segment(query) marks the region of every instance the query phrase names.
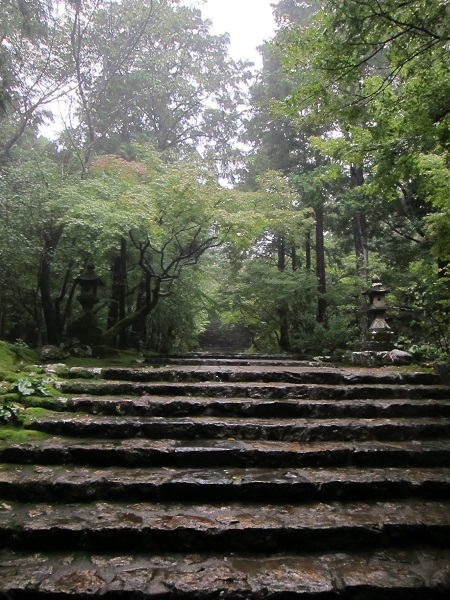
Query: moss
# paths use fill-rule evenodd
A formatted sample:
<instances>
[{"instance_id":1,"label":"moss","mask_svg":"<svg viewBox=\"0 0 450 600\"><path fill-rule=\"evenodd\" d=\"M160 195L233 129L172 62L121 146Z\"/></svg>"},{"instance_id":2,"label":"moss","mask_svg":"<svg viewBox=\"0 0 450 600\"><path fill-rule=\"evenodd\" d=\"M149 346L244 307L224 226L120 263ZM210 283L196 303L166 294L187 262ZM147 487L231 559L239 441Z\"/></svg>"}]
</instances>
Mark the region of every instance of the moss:
<instances>
[{"instance_id":1,"label":"moss","mask_svg":"<svg viewBox=\"0 0 450 600\"><path fill-rule=\"evenodd\" d=\"M21 399L21 403L26 409L35 408L40 408L52 410L60 410L61 404L61 395L59 392L58 395L44 396L31 396Z\"/></svg>"},{"instance_id":2,"label":"moss","mask_svg":"<svg viewBox=\"0 0 450 600\"><path fill-rule=\"evenodd\" d=\"M18 345L8 343L4 341L0 341L0 376L3 380L13 375L13 374L27 365L35 364L38 360L38 357L36 352L28 348Z\"/></svg>"},{"instance_id":3,"label":"moss","mask_svg":"<svg viewBox=\"0 0 450 600\"><path fill-rule=\"evenodd\" d=\"M19 443L50 438L51 436L42 432L32 430L28 430L21 428L8 427L0 428L0 444L5 442L10 443Z\"/></svg>"},{"instance_id":4,"label":"moss","mask_svg":"<svg viewBox=\"0 0 450 600\"><path fill-rule=\"evenodd\" d=\"M110 366L129 366L135 364L144 360L142 355L137 351L122 351L113 356L103 358L85 357L84 358L70 357L65 361L67 368L79 366L80 367L105 367L105 365Z\"/></svg>"},{"instance_id":5,"label":"moss","mask_svg":"<svg viewBox=\"0 0 450 600\"><path fill-rule=\"evenodd\" d=\"M20 402L21 400L20 396L18 393L14 392L7 392L9 393L2 394L0 399L1 401L10 402Z\"/></svg>"},{"instance_id":6,"label":"moss","mask_svg":"<svg viewBox=\"0 0 450 600\"><path fill-rule=\"evenodd\" d=\"M24 422L25 424L31 420L34 419L47 416L55 412L45 408L33 406L25 409L24 412Z\"/></svg>"}]
</instances>

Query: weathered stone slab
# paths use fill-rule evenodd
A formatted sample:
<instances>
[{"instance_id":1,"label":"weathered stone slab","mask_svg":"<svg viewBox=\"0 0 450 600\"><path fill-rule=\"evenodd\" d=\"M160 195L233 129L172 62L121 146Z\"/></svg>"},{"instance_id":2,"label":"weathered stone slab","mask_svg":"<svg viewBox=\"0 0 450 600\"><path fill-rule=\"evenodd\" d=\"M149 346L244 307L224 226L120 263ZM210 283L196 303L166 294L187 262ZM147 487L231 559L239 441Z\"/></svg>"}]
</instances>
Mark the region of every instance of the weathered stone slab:
<instances>
[{"instance_id":1,"label":"weathered stone slab","mask_svg":"<svg viewBox=\"0 0 450 600\"><path fill-rule=\"evenodd\" d=\"M305 502L331 500L414 498L450 498L450 468L405 470L396 468L362 469L355 468L317 469L212 468L208 469L140 468L127 469L115 467L99 469L67 466L10 466L4 467L0 466L0 498L28 502L31 497L37 502L51 501L56 503L100 500L129 501L194 501L199 498L207 498L211 501L243 502L256 502L263 497L267 503L294 502Z\"/></svg>"},{"instance_id":2,"label":"weathered stone slab","mask_svg":"<svg viewBox=\"0 0 450 600\"><path fill-rule=\"evenodd\" d=\"M315 503L303 505L229 504L225 506L204 504L92 503L56 505L3 503L0 513L0 544L1 548L36 550L43 547L57 551L76 550L95 547L98 551L109 552L115 549L122 551L170 552L177 551L189 552L218 551L244 552L311 551L347 551L356 548L379 548L395 544L407 547L416 544L419 539L423 545L433 544L444 547L450 543L450 503L411 501L407 502L339 503Z\"/></svg>"},{"instance_id":3,"label":"weathered stone slab","mask_svg":"<svg viewBox=\"0 0 450 600\"><path fill-rule=\"evenodd\" d=\"M278 399L288 398L323 399L384 399L388 398L407 399L448 399L448 388L443 385L370 384L351 385L289 384L274 382L268 384L259 382L247 383L234 382L224 383L217 383L213 381L198 383L187 382L179 383L150 382L146 383L119 381L69 381L61 383L61 390L67 394L83 394L108 396L113 395L119 395L126 396L130 395L191 396L203 396L228 398L234 397Z\"/></svg>"},{"instance_id":4,"label":"weathered stone slab","mask_svg":"<svg viewBox=\"0 0 450 600\"><path fill-rule=\"evenodd\" d=\"M441 379L437 374L430 372L403 372L395 370L348 369L324 367L307 367L290 368L270 365L247 368L234 366L215 368L201 366L194 369L185 365L181 365L176 368L169 367L149 368L125 368L121 367L101 368L93 368L73 367L68 372L69 377L82 378L91 377L117 381L154 382L178 382L182 383L211 382L236 382L285 383L333 385L360 384L400 384L411 385L424 384L428 385L441 383Z\"/></svg>"},{"instance_id":5,"label":"weathered stone slab","mask_svg":"<svg viewBox=\"0 0 450 600\"><path fill-rule=\"evenodd\" d=\"M380 400L327 400L283 399L275 400L255 398L210 398L205 396L195 397L187 396L165 397L153 396L131 397L76 396L71 398L44 399L40 402L41 406L63 411L85 412L93 414L114 415L157 416L174 417L199 415L204 414L212 416L237 416L263 418L337 418L342 417L363 418L422 417L450 417L450 400L443 399L433 400L388 399Z\"/></svg>"},{"instance_id":6,"label":"weathered stone slab","mask_svg":"<svg viewBox=\"0 0 450 600\"><path fill-rule=\"evenodd\" d=\"M67 435L84 437L115 438L127 438L138 437L159 439L168 438L191 439L200 438L257 440L261 439L300 442L342 440L381 440L433 439L450 436L450 419L317 419L243 419L204 417L186 418L140 417L113 417L76 414L68 416L56 414L34 419L29 422L29 428L57 435Z\"/></svg>"},{"instance_id":7,"label":"weathered stone slab","mask_svg":"<svg viewBox=\"0 0 450 600\"><path fill-rule=\"evenodd\" d=\"M415 551L397 551L299 555L280 554L255 557L236 555L188 555L176 554L99 556L90 554L43 554L23 555L0 554L0 597L33 599L57 595L61 598L90 597L97 593L103 598L117 598L117 594L134 593L135 597L152 600L173 600L173 598L212 599L250 598L255 600L303 597L312 598L325 598L332 594L342 598L346 593L361 590L383 599L389 598L434 600L445 597L442 582L449 574L450 555L448 551L433 551L422 549Z\"/></svg>"},{"instance_id":8,"label":"weathered stone slab","mask_svg":"<svg viewBox=\"0 0 450 600\"><path fill-rule=\"evenodd\" d=\"M181 440L165 439L157 440L136 438L115 440L60 438L55 437L43 440L0 446L0 460L6 463L39 464L50 465L73 464L101 466L155 467L159 466L186 467L256 467L277 468L361 466L372 467L446 467L450 465L450 440L444 439L418 441L414 440L381 442L377 441L322 442L283 442L267 440L207 439Z\"/></svg>"}]
</instances>

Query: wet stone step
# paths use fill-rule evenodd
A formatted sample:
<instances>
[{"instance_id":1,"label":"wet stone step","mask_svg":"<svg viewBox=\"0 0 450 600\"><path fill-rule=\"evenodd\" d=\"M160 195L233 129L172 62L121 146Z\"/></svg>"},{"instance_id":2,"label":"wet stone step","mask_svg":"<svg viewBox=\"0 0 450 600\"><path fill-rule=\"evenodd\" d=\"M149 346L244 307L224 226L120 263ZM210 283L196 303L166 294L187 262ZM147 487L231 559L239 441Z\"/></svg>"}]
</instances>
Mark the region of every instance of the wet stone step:
<instances>
[{"instance_id":1,"label":"wet stone step","mask_svg":"<svg viewBox=\"0 0 450 600\"><path fill-rule=\"evenodd\" d=\"M68 394L83 394L107 396L149 395L172 396L203 396L229 398L236 397L278 399L286 398L325 399L384 399L388 398L407 399L449 399L448 387L441 385L409 385L393 384L351 385L287 384L275 382L269 384L263 383L237 383L233 382L225 383L212 381L200 383L133 382L121 381L82 381L71 380L60 383L62 392Z\"/></svg>"},{"instance_id":2,"label":"wet stone step","mask_svg":"<svg viewBox=\"0 0 450 600\"><path fill-rule=\"evenodd\" d=\"M194 600L233 600L244 598L248 600L279 600L283 598L300 598L321 599L333 597L393 600L443 600L448 598L446 589L450 576L450 552L446 550L434 550L419 548L410 551L394 549L372 552L309 554L281 554L254 556L239 554L198 554L193 555L167 554L145 555L141 553L130 555L123 553L118 556L74 553L55 554L41 553L29 555L6 552L0 553L0 598L31 600L46 598L86 598L96 594L107 600L114 598L138 598L144 600L171 600L175 598Z\"/></svg>"},{"instance_id":3,"label":"wet stone step","mask_svg":"<svg viewBox=\"0 0 450 600\"><path fill-rule=\"evenodd\" d=\"M329 364L333 361L325 361L314 360L313 357L300 360L291 359L249 358L184 358L186 359L171 357L166 358L162 357L145 357L143 364L146 366L153 366L157 367L166 366L206 366L210 367L214 366L229 367L231 366L236 367L248 366L257 367L283 367L296 368L300 367L304 368L319 367L324 362Z\"/></svg>"},{"instance_id":4,"label":"wet stone step","mask_svg":"<svg viewBox=\"0 0 450 600\"><path fill-rule=\"evenodd\" d=\"M120 468L89 469L81 467L0 465L0 499L27 502L31 497L36 502L50 501L55 503L100 501L157 502L185 501L222 502L257 502L264 497L266 503L336 501L424 498L422 499L450 499L450 469L397 469L393 468L365 469L350 468L322 469L213 468L209 469L139 468L128 469Z\"/></svg>"},{"instance_id":5,"label":"wet stone step","mask_svg":"<svg viewBox=\"0 0 450 600\"><path fill-rule=\"evenodd\" d=\"M41 406L63 411L83 412L107 415L166 416L193 416L198 415L221 416L239 416L263 418L337 418L341 417L356 418L427 417L450 417L450 400L412 400L408 399L364 400L325 400L284 399L277 400L230 398L185 397L187 396L169 397L148 396L123 398L114 397L78 396L78 397L41 400Z\"/></svg>"},{"instance_id":6,"label":"wet stone step","mask_svg":"<svg viewBox=\"0 0 450 600\"><path fill-rule=\"evenodd\" d=\"M56 464L77 464L99 466L122 466L223 467L259 467L274 468L359 466L374 467L450 467L450 440L445 439L429 441L410 440L401 442L380 442L376 441L350 442L281 442L267 440L245 441L233 439L159 440L134 439L114 440L53 438L39 441L0 446L0 460L5 463Z\"/></svg>"},{"instance_id":7,"label":"wet stone step","mask_svg":"<svg viewBox=\"0 0 450 600\"><path fill-rule=\"evenodd\" d=\"M55 413L44 417L32 419L26 427L56 435L108 438L132 438L137 437L161 439L167 438L190 439L224 439L233 438L247 440L261 439L298 442L315 441L347 440L351 441L374 440L385 441L389 440L428 439L450 437L450 419L431 419L427 418L415 419L289 419L255 419L249 420L241 419L205 417L164 419L163 417L113 417L78 414L71 415Z\"/></svg>"},{"instance_id":8,"label":"wet stone step","mask_svg":"<svg viewBox=\"0 0 450 600\"><path fill-rule=\"evenodd\" d=\"M295 383L299 384L344 385L384 384L389 385L437 385L441 383L440 377L434 373L422 372L402 372L391 370L384 370L374 371L373 369L359 370L320 367L316 368L291 368L272 366L266 366L248 368L230 367L213 368L201 366L194 369L184 364L175 368L125 368L121 367L93 368L73 367L66 373L71 378L87 378L92 377L110 380L144 382L181 382L185 383L208 382L229 382L233 383L244 382Z\"/></svg>"},{"instance_id":9,"label":"wet stone step","mask_svg":"<svg viewBox=\"0 0 450 600\"><path fill-rule=\"evenodd\" d=\"M412 500L406 503L388 502L356 503L315 503L304 506L284 505L277 506L236 504L228 505L195 504L101 503L52 505L3 503L0 513L0 548L25 551L36 550L88 550L92 552L112 551L169 552L306 552L364 550L394 546L412 547L418 543L446 548L450 542L450 504Z\"/></svg>"}]
</instances>

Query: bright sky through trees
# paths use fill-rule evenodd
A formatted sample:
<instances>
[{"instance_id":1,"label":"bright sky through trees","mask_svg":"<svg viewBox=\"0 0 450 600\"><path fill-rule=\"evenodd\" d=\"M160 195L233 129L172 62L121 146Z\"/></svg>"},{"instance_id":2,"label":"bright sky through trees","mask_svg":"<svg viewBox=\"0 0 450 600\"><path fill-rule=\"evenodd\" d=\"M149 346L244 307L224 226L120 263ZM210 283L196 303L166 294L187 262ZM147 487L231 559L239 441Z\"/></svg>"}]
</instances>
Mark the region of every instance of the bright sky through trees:
<instances>
[{"instance_id":1,"label":"bright sky through trees","mask_svg":"<svg viewBox=\"0 0 450 600\"><path fill-rule=\"evenodd\" d=\"M250 60L259 67L261 63L259 54L256 49L263 41L272 37L275 25L271 5L274 0L204 0L186 0L186 4L200 7L203 17L213 20L213 33L221 33L228 32L230 36L230 52L234 59Z\"/></svg>"}]
</instances>

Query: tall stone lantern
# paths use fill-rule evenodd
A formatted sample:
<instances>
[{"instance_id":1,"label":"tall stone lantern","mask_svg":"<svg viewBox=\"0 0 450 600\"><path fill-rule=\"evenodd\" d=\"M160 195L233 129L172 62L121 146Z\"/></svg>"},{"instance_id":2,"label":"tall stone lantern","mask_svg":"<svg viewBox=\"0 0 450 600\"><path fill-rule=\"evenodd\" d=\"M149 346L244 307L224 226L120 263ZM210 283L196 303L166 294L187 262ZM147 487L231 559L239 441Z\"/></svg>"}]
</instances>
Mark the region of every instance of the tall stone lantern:
<instances>
[{"instance_id":1,"label":"tall stone lantern","mask_svg":"<svg viewBox=\"0 0 450 600\"><path fill-rule=\"evenodd\" d=\"M75 278L75 282L80 288L80 293L77 298L81 305L83 310L82 315L70 325L67 332L69 337L76 338L80 342L89 346L101 344L102 331L97 322L96 316L93 309L95 305L99 302L98 294L98 288L104 285L100 277L96 274L94 264L88 263L82 273Z\"/></svg>"},{"instance_id":2,"label":"tall stone lantern","mask_svg":"<svg viewBox=\"0 0 450 600\"><path fill-rule=\"evenodd\" d=\"M372 277L372 287L365 291L363 295L367 296L369 301L368 311L369 325L365 347L366 350L386 351L392 349L394 345L394 333L386 321L386 314L389 309L386 300L386 295L390 292L390 288L385 288L377 274Z\"/></svg>"}]
</instances>

